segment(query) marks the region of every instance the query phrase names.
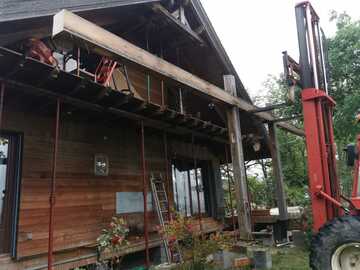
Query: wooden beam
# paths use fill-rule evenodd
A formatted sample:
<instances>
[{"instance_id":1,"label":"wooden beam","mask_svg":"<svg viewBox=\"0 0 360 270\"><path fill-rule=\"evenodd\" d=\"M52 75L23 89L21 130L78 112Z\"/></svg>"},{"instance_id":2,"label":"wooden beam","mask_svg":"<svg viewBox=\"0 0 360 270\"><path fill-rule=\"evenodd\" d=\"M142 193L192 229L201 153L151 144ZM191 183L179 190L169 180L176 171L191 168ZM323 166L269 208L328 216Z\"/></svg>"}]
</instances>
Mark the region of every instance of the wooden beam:
<instances>
[{"instance_id":1,"label":"wooden beam","mask_svg":"<svg viewBox=\"0 0 360 270\"><path fill-rule=\"evenodd\" d=\"M279 209L279 219L282 221L288 220L287 204L286 199L285 189L283 177L282 168L279 149L278 144L276 129L277 124L273 123L268 124L269 129L269 133L270 143L269 143L272 159L273 172L276 183L276 193L277 205Z\"/></svg>"},{"instance_id":2,"label":"wooden beam","mask_svg":"<svg viewBox=\"0 0 360 270\"><path fill-rule=\"evenodd\" d=\"M78 45L99 54L106 55L118 60L125 60L129 62L134 63L152 72L162 76L164 80L171 80L177 82L180 86L183 85L189 87L194 91L201 94L218 100L230 105L235 106L244 111L250 111L256 109L256 106L244 100L230 94L226 92L222 89L160 58L142 49L102 28L66 10L63 10L54 16L53 23L53 28L52 35L55 40L63 38L67 40L72 39L78 42ZM279 127L287 130L297 135L304 136L303 130L297 128L287 123L279 123ZM266 121L271 121L275 120L273 116L266 112L253 114Z\"/></svg>"},{"instance_id":3,"label":"wooden beam","mask_svg":"<svg viewBox=\"0 0 360 270\"><path fill-rule=\"evenodd\" d=\"M240 115L237 107L234 106L227 109L228 130L231 152L235 186L235 194L237 206L238 219L240 239L247 240L252 240L252 233L251 212L248 191L245 168L240 122ZM232 94L236 94L236 86L235 77L231 75L224 75L224 82L225 90Z\"/></svg>"},{"instance_id":4,"label":"wooden beam","mask_svg":"<svg viewBox=\"0 0 360 270\"><path fill-rule=\"evenodd\" d=\"M205 43L202 38L189 27L184 24L180 20L175 17L165 8L160 4L159 3L155 3L154 5L153 3L152 9L154 12L163 16L169 21L176 27L180 30L187 34L190 38L192 40L200 44L200 45L204 45Z\"/></svg>"}]
</instances>

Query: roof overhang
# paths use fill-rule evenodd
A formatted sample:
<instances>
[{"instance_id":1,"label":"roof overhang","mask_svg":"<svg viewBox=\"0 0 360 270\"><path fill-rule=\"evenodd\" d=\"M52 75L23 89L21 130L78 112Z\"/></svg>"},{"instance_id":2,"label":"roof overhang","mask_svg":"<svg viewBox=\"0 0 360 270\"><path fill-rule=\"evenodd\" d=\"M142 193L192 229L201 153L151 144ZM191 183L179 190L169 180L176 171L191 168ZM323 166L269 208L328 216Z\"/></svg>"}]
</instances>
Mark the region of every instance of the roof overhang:
<instances>
[{"instance_id":1,"label":"roof overhang","mask_svg":"<svg viewBox=\"0 0 360 270\"><path fill-rule=\"evenodd\" d=\"M67 9L73 12L80 12L84 11L111 8L131 5L151 3L160 2L160 0L105 0L99 1L83 0L67 1L66 5L63 1L34 0L30 0L26 1L26 3L22 0L6 0L3 4L1 12L0 21L1 22L20 20L49 16L51 16L63 9ZM9 2L8 4L5 2Z\"/></svg>"}]
</instances>

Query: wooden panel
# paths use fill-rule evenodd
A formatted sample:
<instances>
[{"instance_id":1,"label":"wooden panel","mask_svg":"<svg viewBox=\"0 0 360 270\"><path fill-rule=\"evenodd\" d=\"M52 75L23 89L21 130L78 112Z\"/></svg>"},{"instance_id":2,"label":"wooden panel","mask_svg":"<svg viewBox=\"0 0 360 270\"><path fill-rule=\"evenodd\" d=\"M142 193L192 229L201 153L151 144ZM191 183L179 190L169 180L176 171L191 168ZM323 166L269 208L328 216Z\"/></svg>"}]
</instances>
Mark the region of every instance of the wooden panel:
<instances>
[{"instance_id":1,"label":"wooden panel","mask_svg":"<svg viewBox=\"0 0 360 270\"><path fill-rule=\"evenodd\" d=\"M132 68L128 68L129 79L136 92L142 99L147 100L147 83L148 85L147 78L147 74L138 70L133 67ZM152 75L150 75L150 98L151 102L156 104L161 105L162 98L161 95L161 80Z\"/></svg>"}]
</instances>

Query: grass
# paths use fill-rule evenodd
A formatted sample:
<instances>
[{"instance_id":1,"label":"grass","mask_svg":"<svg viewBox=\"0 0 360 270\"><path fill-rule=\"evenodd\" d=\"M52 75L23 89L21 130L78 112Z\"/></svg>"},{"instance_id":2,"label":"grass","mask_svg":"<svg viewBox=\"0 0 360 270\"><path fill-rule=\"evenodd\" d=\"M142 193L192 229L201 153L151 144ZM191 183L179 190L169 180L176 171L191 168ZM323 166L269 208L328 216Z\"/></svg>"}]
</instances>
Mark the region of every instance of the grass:
<instances>
[{"instance_id":1,"label":"grass","mask_svg":"<svg viewBox=\"0 0 360 270\"><path fill-rule=\"evenodd\" d=\"M301 249L293 248L285 248L278 250L274 250L272 257L273 266L272 270L310 270L308 256L309 256L308 252Z\"/></svg>"},{"instance_id":2,"label":"grass","mask_svg":"<svg viewBox=\"0 0 360 270\"><path fill-rule=\"evenodd\" d=\"M272 270L310 270L309 265L308 256L308 252L304 250L296 248L284 248L280 249L272 249L272 260L273 266ZM219 267L199 265L184 264L175 269L177 270L220 270Z\"/></svg>"}]
</instances>

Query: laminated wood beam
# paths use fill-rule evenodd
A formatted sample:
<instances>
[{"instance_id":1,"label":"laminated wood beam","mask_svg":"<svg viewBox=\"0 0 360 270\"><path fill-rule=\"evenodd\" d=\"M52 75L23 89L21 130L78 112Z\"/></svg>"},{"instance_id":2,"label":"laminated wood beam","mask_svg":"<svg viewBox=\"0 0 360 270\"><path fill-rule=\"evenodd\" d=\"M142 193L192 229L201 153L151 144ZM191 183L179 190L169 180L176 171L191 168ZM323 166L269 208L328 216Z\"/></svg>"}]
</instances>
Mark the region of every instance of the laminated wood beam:
<instances>
[{"instance_id":1,"label":"laminated wood beam","mask_svg":"<svg viewBox=\"0 0 360 270\"><path fill-rule=\"evenodd\" d=\"M169 80L176 82L179 86L183 85L191 88L195 93L199 93L208 97L236 107L245 112L255 110L256 106L238 97L232 95L226 92L222 89L196 76L191 73L176 66L138 47L118 36L66 10L62 10L54 16L52 35L55 41L58 39L71 40L76 41L78 45L99 54L108 56L118 60L124 60L142 67ZM278 126L297 135L304 136L303 130L297 128L287 123L279 123ZM271 122L275 120L273 116L265 111L253 114L263 120Z\"/></svg>"}]
</instances>

